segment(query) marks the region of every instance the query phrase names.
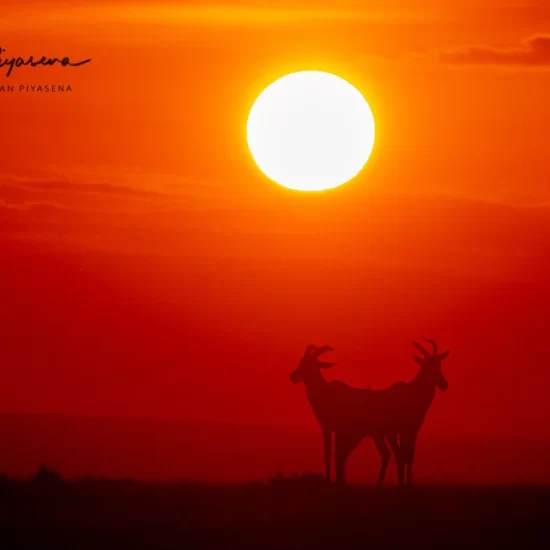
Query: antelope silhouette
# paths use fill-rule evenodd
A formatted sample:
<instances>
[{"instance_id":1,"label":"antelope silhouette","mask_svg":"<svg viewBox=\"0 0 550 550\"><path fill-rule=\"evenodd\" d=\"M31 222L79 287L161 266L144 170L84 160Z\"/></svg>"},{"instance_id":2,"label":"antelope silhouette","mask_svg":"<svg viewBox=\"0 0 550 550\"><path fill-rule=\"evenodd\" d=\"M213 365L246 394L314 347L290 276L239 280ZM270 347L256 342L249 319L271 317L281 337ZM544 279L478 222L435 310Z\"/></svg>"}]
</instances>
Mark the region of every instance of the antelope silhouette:
<instances>
[{"instance_id":1,"label":"antelope silhouette","mask_svg":"<svg viewBox=\"0 0 550 550\"><path fill-rule=\"evenodd\" d=\"M381 465L377 485L383 484L391 453L385 441L390 445L397 462L399 485L403 485L405 466L407 470L407 483L412 485L412 472L417 436L434 397L436 389L447 390L448 384L441 371L441 362L449 355L450 350L439 355L435 341L427 340L434 350L430 353L417 342L412 343L421 352L422 356L413 355L420 368L415 378L409 382L398 382L386 389L378 390L354 388L341 381L326 382L321 370L332 367L337 363L320 361L319 356L334 349L329 346L318 347L313 345L308 346L297 368L289 376L293 383L304 382L309 402L322 430L324 438L324 451L327 481L331 481L332 436L335 444L336 482L345 484L345 470L348 457L365 437L372 437L381 457Z\"/></svg>"}]
</instances>

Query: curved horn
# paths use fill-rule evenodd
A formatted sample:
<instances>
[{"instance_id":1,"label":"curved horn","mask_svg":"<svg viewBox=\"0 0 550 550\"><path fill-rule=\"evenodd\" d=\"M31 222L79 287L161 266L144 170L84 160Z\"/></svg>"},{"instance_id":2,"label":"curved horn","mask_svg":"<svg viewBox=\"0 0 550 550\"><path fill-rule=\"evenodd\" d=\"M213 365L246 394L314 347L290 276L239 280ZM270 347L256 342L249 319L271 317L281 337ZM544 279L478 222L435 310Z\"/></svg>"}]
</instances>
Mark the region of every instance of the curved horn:
<instances>
[{"instance_id":1,"label":"curved horn","mask_svg":"<svg viewBox=\"0 0 550 550\"><path fill-rule=\"evenodd\" d=\"M432 339L426 339L426 342L430 343L432 345L433 351L433 356L438 356L437 343Z\"/></svg>"},{"instance_id":2,"label":"curved horn","mask_svg":"<svg viewBox=\"0 0 550 550\"><path fill-rule=\"evenodd\" d=\"M318 348L314 345L312 345L310 344L306 349L304 355L305 356L310 355L313 351L317 349Z\"/></svg>"},{"instance_id":3,"label":"curved horn","mask_svg":"<svg viewBox=\"0 0 550 550\"><path fill-rule=\"evenodd\" d=\"M326 345L316 349L313 355L316 358L323 354L329 351L333 351L333 348L330 346Z\"/></svg>"},{"instance_id":4,"label":"curved horn","mask_svg":"<svg viewBox=\"0 0 550 550\"><path fill-rule=\"evenodd\" d=\"M430 357L431 355L429 352L418 343L416 342L412 342L413 346L417 348L424 356L425 357Z\"/></svg>"}]
</instances>

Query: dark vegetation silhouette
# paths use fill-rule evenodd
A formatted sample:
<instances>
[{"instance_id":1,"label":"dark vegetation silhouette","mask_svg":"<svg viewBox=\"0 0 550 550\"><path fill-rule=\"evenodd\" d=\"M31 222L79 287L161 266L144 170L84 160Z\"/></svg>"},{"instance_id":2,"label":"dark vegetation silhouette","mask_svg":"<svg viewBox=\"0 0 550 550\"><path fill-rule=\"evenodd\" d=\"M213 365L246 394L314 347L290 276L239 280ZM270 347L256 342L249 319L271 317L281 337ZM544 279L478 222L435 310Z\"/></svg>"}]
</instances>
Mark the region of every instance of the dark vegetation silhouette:
<instances>
[{"instance_id":1,"label":"dark vegetation silhouette","mask_svg":"<svg viewBox=\"0 0 550 550\"><path fill-rule=\"evenodd\" d=\"M59 487L63 485L64 481L60 473L54 469L49 468L42 464L41 464L38 470L32 479L32 483L42 487Z\"/></svg>"},{"instance_id":2,"label":"dark vegetation silhouette","mask_svg":"<svg viewBox=\"0 0 550 550\"><path fill-rule=\"evenodd\" d=\"M412 342L423 356L412 356L420 368L415 378L409 382L398 382L386 389L377 390L354 388L341 381L326 382L321 370L332 367L336 363L320 361L319 357L325 353L334 350L329 346L317 347L313 345L308 346L297 368L291 373L290 378L293 383L303 382L310 404L323 432L326 473L326 478L330 483L333 433L335 448L336 481L341 484L345 483L345 470L348 457L365 437L372 437L381 457L381 466L377 484L382 485L391 455L386 442L390 445L397 463L399 485L403 486L405 466L407 470L407 483L412 485L412 471L417 436L437 389L447 390L448 384L441 371L441 363L449 355L450 350L439 354L435 340L427 340L432 346L432 353L416 342Z\"/></svg>"},{"instance_id":3,"label":"dark vegetation silhouette","mask_svg":"<svg viewBox=\"0 0 550 550\"><path fill-rule=\"evenodd\" d=\"M324 549L397 547L404 548L463 548L467 545L486 548L547 548L549 540L547 525L550 518L550 487L522 486L418 486L415 491L403 492L391 487L381 492L369 486L349 486L327 485L322 475L309 473L286 476L279 473L268 479L245 484L206 484L187 482L142 482L131 479L88 478L66 481L54 470L42 467L32 479L15 481L0 475L0 548L63 548L94 549L189 548L254 550L292 548Z\"/></svg>"}]
</instances>

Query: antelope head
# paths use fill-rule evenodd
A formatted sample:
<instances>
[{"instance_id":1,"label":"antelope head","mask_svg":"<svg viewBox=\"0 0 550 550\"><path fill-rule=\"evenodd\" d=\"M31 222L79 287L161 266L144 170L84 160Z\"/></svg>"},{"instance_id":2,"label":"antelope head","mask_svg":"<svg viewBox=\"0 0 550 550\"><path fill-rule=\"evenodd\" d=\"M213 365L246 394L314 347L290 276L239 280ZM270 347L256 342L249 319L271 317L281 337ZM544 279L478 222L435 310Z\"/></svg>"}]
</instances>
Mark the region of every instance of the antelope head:
<instances>
[{"instance_id":1,"label":"antelope head","mask_svg":"<svg viewBox=\"0 0 550 550\"><path fill-rule=\"evenodd\" d=\"M448 386L448 382L443 375L441 369L441 364L443 360L447 358L450 353L450 349L442 353L438 353L437 345L434 340L426 340L432 347L432 353L429 352L417 342L413 342L413 345L422 353L422 357L413 354L413 359L419 364L421 369L426 376L435 383L438 388L442 390L447 390Z\"/></svg>"},{"instance_id":2,"label":"antelope head","mask_svg":"<svg viewBox=\"0 0 550 550\"><path fill-rule=\"evenodd\" d=\"M333 351L333 348L329 346L317 347L313 345L309 345L300 361L299 366L290 374L290 379L293 383L304 382L314 376L320 374L320 369L329 368L335 365L337 363L319 361L319 357L323 354L329 351Z\"/></svg>"}]
</instances>

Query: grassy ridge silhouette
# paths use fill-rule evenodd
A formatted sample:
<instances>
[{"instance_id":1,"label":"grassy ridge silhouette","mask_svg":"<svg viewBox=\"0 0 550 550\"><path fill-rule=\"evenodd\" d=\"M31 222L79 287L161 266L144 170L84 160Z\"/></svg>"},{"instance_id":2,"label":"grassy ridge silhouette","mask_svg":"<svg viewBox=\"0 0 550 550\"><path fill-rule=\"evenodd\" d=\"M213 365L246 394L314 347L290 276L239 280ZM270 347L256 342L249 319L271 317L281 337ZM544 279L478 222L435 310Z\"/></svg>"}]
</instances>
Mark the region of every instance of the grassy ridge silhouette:
<instances>
[{"instance_id":1,"label":"grassy ridge silhouette","mask_svg":"<svg viewBox=\"0 0 550 550\"><path fill-rule=\"evenodd\" d=\"M193 548L334 548L406 546L413 548L439 545L456 546L474 543L488 547L544 547L549 539L547 525L550 518L550 487L522 486L416 486L406 493L394 487L378 489L373 486L329 486L321 475L308 473L285 476L279 473L269 478L246 484L205 484L186 482L147 483L129 479L85 478L68 482L55 470L42 466L31 479L15 480L0 475L0 536L6 540L18 540L19 547L124 548L173 548L179 546Z\"/></svg>"}]
</instances>

